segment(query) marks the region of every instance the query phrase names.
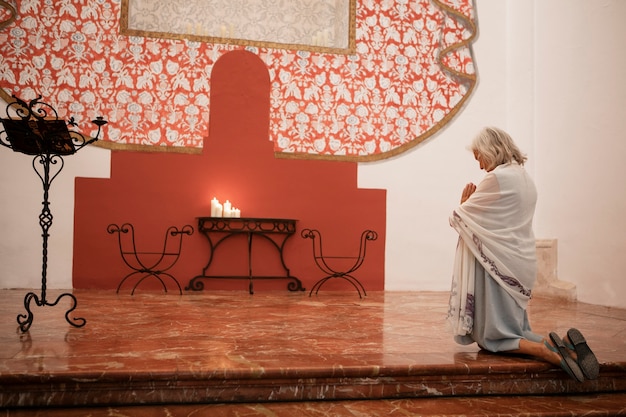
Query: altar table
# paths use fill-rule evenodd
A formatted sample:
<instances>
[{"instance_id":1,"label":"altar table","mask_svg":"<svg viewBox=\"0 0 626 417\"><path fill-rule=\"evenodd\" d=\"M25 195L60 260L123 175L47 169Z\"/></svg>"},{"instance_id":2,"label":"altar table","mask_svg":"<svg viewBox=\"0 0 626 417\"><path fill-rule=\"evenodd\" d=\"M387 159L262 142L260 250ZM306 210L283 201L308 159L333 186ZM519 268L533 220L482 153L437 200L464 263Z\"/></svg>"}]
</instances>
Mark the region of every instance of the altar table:
<instances>
[{"instance_id":1,"label":"altar table","mask_svg":"<svg viewBox=\"0 0 626 417\"><path fill-rule=\"evenodd\" d=\"M301 281L296 277L292 275L284 260L284 248L287 241L296 231L296 220L290 219L253 218L198 217L198 231L206 237L209 243L210 249L209 259L201 274L191 279L185 290L200 291L204 289L204 280L211 279L245 279L249 281L249 293L254 294L253 280L284 279L289 281L287 287L289 291L304 291ZM247 251L248 275L211 275L209 271L217 250L224 242L242 237L247 239ZM284 275L254 275L252 263L253 242L259 239L267 240L275 247L284 271Z\"/></svg>"}]
</instances>

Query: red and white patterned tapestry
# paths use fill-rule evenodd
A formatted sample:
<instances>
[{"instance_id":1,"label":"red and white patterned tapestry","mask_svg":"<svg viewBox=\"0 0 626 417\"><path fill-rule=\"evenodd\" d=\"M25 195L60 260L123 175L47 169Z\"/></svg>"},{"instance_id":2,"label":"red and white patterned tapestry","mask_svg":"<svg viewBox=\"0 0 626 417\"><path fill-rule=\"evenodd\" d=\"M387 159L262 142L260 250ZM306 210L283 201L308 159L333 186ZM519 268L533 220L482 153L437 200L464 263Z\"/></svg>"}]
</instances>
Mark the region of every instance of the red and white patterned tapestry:
<instances>
[{"instance_id":1,"label":"red and white patterned tapestry","mask_svg":"<svg viewBox=\"0 0 626 417\"><path fill-rule=\"evenodd\" d=\"M357 0L355 51L352 55L203 42L181 39L163 39L120 35L121 0L25 0L17 2L17 16L0 3L0 16L12 21L0 29L0 96L9 102L13 94L27 101L41 94L44 101L56 107L61 118L73 116L81 128L98 115L109 121L104 139L111 148L198 151L208 133L211 69L222 54L244 48L256 54L267 64L271 86L270 139L278 156L370 161L395 155L423 141L452 119L469 97L476 83L476 75L471 46L477 32L473 0Z\"/></svg>"}]
</instances>

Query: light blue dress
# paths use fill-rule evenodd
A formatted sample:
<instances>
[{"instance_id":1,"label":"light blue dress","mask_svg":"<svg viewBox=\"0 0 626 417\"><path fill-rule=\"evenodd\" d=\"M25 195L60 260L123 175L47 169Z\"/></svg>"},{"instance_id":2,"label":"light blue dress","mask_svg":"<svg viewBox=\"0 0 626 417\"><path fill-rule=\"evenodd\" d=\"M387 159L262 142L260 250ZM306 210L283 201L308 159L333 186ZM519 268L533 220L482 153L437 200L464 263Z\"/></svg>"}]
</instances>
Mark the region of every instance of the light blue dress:
<instances>
[{"instance_id":1,"label":"light blue dress","mask_svg":"<svg viewBox=\"0 0 626 417\"><path fill-rule=\"evenodd\" d=\"M467 345L475 342L483 349L493 352L499 352L515 350L519 348L519 343L522 338L535 342L539 342L543 340L542 336L532 332L527 313L485 270L480 263L475 262L475 290L474 294L475 304L473 329L470 334L463 336L455 336L455 341L460 344Z\"/></svg>"}]
</instances>

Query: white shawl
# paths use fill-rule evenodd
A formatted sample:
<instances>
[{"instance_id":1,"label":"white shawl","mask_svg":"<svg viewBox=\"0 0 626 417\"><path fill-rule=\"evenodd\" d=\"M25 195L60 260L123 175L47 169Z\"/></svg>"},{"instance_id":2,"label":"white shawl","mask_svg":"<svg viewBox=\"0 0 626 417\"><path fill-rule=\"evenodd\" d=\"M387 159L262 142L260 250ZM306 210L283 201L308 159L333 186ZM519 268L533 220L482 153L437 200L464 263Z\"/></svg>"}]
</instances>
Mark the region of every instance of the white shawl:
<instances>
[{"instance_id":1,"label":"white shawl","mask_svg":"<svg viewBox=\"0 0 626 417\"><path fill-rule=\"evenodd\" d=\"M506 290L522 308L526 308L536 277L536 248L532 225L537 195L535 185L522 166L516 163L499 166L485 176L469 199L458 207L450 216L450 225L458 232L459 236L454 266L448 320L455 335L465 335L471 333L473 324L474 300L474 281L475 261L479 262L494 280Z\"/></svg>"}]
</instances>

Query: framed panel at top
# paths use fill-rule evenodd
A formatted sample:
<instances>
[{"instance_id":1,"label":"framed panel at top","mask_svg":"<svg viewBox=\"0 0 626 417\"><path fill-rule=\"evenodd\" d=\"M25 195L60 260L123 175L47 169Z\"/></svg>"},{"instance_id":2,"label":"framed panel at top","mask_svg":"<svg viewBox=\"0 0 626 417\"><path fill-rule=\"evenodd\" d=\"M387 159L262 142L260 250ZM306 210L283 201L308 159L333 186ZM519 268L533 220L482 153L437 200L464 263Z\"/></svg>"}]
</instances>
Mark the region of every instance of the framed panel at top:
<instances>
[{"instance_id":1,"label":"framed panel at top","mask_svg":"<svg viewBox=\"0 0 626 417\"><path fill-rule=\"evenodd\" d=\"M353 54L355 50L355 30L356 0L166 0L122 0L121 23L121 33L125 35L189 40L296 50L307 50L340 54Z\"/></svg>"}]
</instances>

